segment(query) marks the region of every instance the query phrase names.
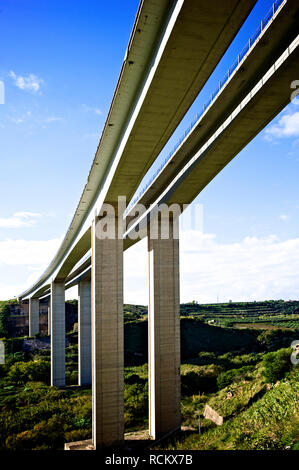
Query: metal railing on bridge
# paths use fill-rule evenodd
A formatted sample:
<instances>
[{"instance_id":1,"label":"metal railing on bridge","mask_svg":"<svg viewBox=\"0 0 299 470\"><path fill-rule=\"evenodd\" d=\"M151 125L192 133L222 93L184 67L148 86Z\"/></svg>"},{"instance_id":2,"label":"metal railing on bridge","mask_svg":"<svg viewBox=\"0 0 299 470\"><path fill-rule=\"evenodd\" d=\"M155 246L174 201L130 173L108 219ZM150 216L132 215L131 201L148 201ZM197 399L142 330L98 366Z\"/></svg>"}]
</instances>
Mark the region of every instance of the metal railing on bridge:
<instances>
[{"instance_id":1,"label":"metal railing on bridge","mask_svg":"<svg viewBox=\"0 0 299 470\"><path fill-rule=\"evenodd\" d=\"M190 133L193 128L199 120L212 104L237 67L254 45L269 22L273 17L281 5L286 0L276 0L272 5L272 7L261 21L259 26L252 36L249 39L246 44L238 55L237 58L227 72L222 80L220 80L217 89L210 95L210 99L205 103L200 111L182 136L178 141L159 167L150 178L147 183L130 202L124 214L125 216L142 196L150 185L161 172L178 148Z\"/></svg>"}]
</instances>

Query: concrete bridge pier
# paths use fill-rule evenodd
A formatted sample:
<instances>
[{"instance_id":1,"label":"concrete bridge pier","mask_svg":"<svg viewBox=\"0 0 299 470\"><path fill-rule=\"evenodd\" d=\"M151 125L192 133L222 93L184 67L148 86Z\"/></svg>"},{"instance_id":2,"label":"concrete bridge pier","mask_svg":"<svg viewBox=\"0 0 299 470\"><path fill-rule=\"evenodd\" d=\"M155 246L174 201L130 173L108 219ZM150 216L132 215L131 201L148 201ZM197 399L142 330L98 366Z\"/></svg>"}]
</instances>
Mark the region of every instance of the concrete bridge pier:
<instances>
[{"instance_id":1,"label":"concrete bridge pier","mask_svg":"<svg viewBox=\"0 0 299 470\"><path fill-rule=\"evenodd\" d=\"M149 313L148 317L149 345L149 432L152 438L156 439L165 434L180 428L181 421L180 412L181 387L180 378L180 306L179 293L180 289L179 274L179 236L178 217L169 221L169 239L162 239L161 228L162 223L160 219L155 220L158 230L158 238L152 238L153 233L148 231L149 288ZM165 229L165 220L162 228Z\"/></svg>"},{"instance_id":2,"label":"concrete bridge pier","mask_svg":"<svg viewBox=\"0 0 299 470\"><path fill-rule=\"evenodd\" d=\"M123 246L122 233L118 233L118 219L112 216L109 225L115 227L115 237L101 239L96 232L96 219L92 225L92 269L91 273L92 285L92 440L94 448L119 445L124 441L124 352L123 329Z\"/></svg>"},{"instance_id":3,"label":"concrete bridge pier","mask_svg":"<svg viewBox=\"0 0 299 470\"><path fill-rule=\"evenodd\" d=\"M65 287L64 282L51 282L51 303L50 307L51 311L51 382L51 386L64 387L65 385Z\"/></svg>"},{"instance_id":4,"label":"concrete bridge pier","mask_svg":"<svg viewBox=\"0 0 299 470\"><path fill-rule=\"evenodd\" d=\"M51 333L51 301L49 298L48 305L48 334L50 337Z\"/></svg>"},{"instance_id":5,"label":"concrete bridge pier","mask_svg":"<svg viewBox=\"0 0 299 470\"><path fill-rule=\"evenodd\" d=\"M79 385L89 385L92 383L91 374L91 280L81 280L78 286L78 373L78 381Z\"/></svg>"},{"instance_id":6,"label":"concrete bridge pier","mask_svg":"<svg viewBox=\"0 0 299 470\"><path fill-rule=\"evenodd\" d=\"M39 299L37 298L30 298L29 301L29 336L33 336L38 333L39 333Z\"/></svg>"}]
</instances>

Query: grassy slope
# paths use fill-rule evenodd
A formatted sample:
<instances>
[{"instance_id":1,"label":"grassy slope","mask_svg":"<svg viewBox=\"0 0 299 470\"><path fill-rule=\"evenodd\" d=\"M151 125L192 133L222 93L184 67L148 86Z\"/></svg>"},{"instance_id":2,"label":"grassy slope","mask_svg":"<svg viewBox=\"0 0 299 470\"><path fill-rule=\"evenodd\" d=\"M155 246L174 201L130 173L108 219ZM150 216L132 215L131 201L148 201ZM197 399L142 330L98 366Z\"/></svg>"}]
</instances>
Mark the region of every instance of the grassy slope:
<instances>
[{"instance_id":1,"label":"grassy slope","mask_svg":"<svg viewBox=\"0 0 299 470\"><path fill-rule=\"evenodd\" d=\"M260 378L258 377L250 383L227 387L214 396L208 403L217 407L222 402L222 411L220 406L217 410L233 416L221 426L217 426L203 419L204 434L200 435L193 433L187 437L171 441L166 445L159 447L164 449L227 450L260 450L294 448L298 448L299 434L299 367L293 368L282 381L278 382L265 392L263 396L256 401L251 399L261 386ZM225 395L232 390L235 394L235 403ZM237 388L240 393L238 399ZM225 402L229 403L230 410Z\"/></svg>"}]
</instances>

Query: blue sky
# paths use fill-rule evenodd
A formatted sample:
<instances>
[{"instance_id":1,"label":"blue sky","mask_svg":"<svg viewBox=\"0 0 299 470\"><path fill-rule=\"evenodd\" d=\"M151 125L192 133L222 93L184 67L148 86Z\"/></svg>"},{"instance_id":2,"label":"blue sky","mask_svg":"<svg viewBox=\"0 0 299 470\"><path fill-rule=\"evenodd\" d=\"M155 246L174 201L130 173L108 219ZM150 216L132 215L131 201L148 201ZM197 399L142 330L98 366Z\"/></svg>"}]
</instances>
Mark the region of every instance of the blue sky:
<instances>
[{"instance_id":1,"label":"blue sky","mask_svg":"<svg viewBox=\"0 0 299 470\"><path fill-rule=\"evenodd\" d=\"M5 104L0 107L0 299L12 297L24 289L39 276L54 254L70 223L88 174L111 101L139 3L137 0L113 1L2 0L0 15L0 36L2 47L0 53L0 79L5 83ZM186 301L195 299L203 302L216 301L273 298L299 298L299 249L299 195L298 184L299 156L299 107L291 104L222 171L198 197L194 204L203 204L203 232L182 231L181 250L181 300ZM271 6L272 1L260 0L160 157L165 156L206 100ZM125 301L135 303L146 303L146 245L144 240L125 254ZM191 239L194 250L188 252ZM73 291L67 295L74 297L77 292Z\"/></svg>"}]
</instances>

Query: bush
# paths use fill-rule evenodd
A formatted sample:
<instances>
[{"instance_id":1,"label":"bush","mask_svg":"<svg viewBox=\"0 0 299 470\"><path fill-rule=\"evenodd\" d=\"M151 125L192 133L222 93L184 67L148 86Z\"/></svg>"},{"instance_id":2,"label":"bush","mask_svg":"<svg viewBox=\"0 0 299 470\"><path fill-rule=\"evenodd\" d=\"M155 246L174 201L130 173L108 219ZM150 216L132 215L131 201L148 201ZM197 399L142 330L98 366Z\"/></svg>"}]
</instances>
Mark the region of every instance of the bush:
<instances>
[{"instance_id":1,"label":"bush","mask_svg":"<svg viewBox=\"0 0 299 470\"><path fill-rule=\"evenodd\" d=\"M253 370L254 366L243 366L243 367L236 369L232 369L225 372L222 372L217 378L217 385L219 390L220 390L231 384L235 382L241 381L249 378L248 373Z\"/></svg>"},{"instance_id":2,"label":"bush","mask_svg":"<svg viewBox=\"0 0 299 470\"><path fill-rule=\"evenodd\" d=\"M281 348L285 348L289 347L292 341L297 339L297 333L294 331L285 330L281 329L274 330L266 330L261 333L257 338L258 343L259 343L262 350L272 351L276 351Z\"/></svg>"},{"instance_id":3,"label":"bush","mask_svg":"<svg viewBox=\"0 0 299 470\"><path fill-rule=\"evenodd\" d=\"M138 384L145 384L146 380L143 379L138 375L134 373L125 376L125 383L129 385Z\"/></svg>"},{"instance_id":4,"label":"bush","mask_svg":"<svg viewBox=\"0 0 299 470\"><path fill-rule=\"evenodd\" d=\"M287 372L291 369L292 364L290 360L291 350L289 349L281 349L275 352L269 352L263 357L262 364L264 368L263 370L263 374L267 382L274 383L282 378L285 374Z\"/></svg>"},{"instance_id":5,"label":"bush","mask_svg":"<svg viewBox=\"0 0 299 470\"><path fill-rule=\"evenodd\" d=\"M64 440L64 429L65 425L62 417L54 415L47 421L42 421L34 426L32 430L26 430L13 436L9 436L6 440L6 446L8 450L46 449L57 448L63 446Z\"/></svg>"},{"instance_id":6,"label":"bush","mask_svg":"<svg viewBox=\"0 0 299 470\"><path fill-rule=\"evenodd\" d=\"M36 360L38 361L24 362L18 362L12 365L7 375L8 381L14 384L24 384L30 381L35 381L49 383L50 381L50 363L43 360Z\"/></svg>"},{"instance_id":7,"label":"bush","mask_svg":"<svg viewBox=\"0 0 299 470\"><path fill-rule=\"evenodd\" d=\"M70 375L70 385L78 385L78 371L76 370L74 371L72 371Z\"/></svg>"},{"instance_id":8,"label":"bush","mask_svg":"<svg viewBox=\"0 0 299 470\"><path fill-rule=\"evenodd\" d=\"M132 426L144 421L147 415L148 405L148 384L139 382L140 383L130 384L132 385L126 384L124 396L125 400L125 426Z\"/></svg>"},{"instance_id":9,"label":"bush","mask_svg":"<svg viewBox=\"0 0 299 470\"><path fill-rule=\"evenodd\" d=\"M213 352L203 351L198 354L199 362L200 364L205 365L216 363L217 359L217 357L215 353Z\"/></svg>"},{"instance_id":10,"label":"bush","mask_svg":"<svg viewBox=\"0 0 299 470\"><path fill-rule=\"evenodd\" d=\"M217 388L217 375L223 370L220 366L211 365L207 366L194 366L184 367L183 365L181 376L181 390L183 396L190 395L196 395L200 393L209 393L215 391Z\"/></svg>"},{"instance_id":11,"label":"bush","mask_svg":"<svg viewBox=\"0 0 299 470\"><path fill-rule=\"evenodd\" d=\"M65 442L73 442L90 439L91 437L91 431L88 429L79 429L77 430L73 430L65 433Z\"/></svg>"}]
</instances>

